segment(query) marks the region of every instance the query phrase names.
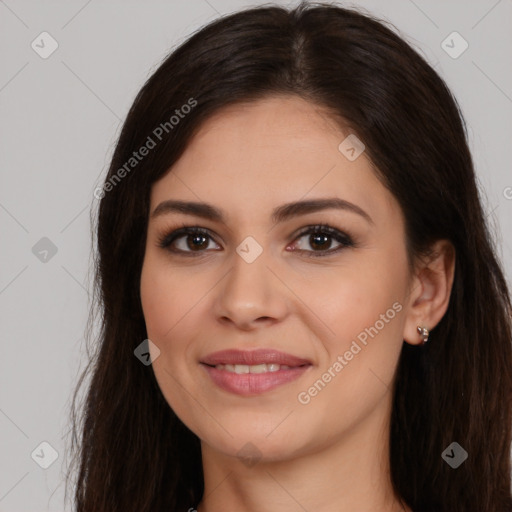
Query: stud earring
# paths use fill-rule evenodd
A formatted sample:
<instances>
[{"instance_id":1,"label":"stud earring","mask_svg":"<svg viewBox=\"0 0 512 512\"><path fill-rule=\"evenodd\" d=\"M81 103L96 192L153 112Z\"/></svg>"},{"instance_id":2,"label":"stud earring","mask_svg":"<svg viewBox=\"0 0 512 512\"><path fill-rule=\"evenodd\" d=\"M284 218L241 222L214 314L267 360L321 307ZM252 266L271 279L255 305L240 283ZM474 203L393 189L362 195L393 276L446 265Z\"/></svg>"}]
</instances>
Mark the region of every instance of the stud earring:
<instances>
[{"instance_id":1,"label":"stud earring","mask_svg":"<svg viewBox=\"0 0 512 512\"><path fill-rule=\"evenodd\" d=\"M427 342L429 338L429 331L426 327L422 327L418 326L417 329L418 333L422 336L422 344L428 343Z\"/></svg>"}]
</instances>

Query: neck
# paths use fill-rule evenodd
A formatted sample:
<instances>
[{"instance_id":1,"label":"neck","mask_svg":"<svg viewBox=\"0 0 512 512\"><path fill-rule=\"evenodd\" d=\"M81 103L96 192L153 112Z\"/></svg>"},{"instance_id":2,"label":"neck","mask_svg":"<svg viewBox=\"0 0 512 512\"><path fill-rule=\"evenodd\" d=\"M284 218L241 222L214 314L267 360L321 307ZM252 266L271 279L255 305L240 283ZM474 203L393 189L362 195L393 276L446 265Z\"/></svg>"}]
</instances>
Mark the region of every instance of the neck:
<instances>
[{"instance_id":1,"label":"neck","mask_svg":"<svg viewBox=\"0 0 512 512\"><path fill-rule=\"evenodd\" d=\"M324 512L335 510L339 512L372 512L376 510L383 512L410 512L409 508L394 495L389 472L389 417L390 403L388 398L361 423L354 425L350 431L337 438L325 431L322 446L315 442L315 450L305 448L302 453L281 460L266 460L264 456L261 460L253 464L242 463L238 458L227 456L202 443L203 465L205 488L203 498L197 512L219 512L227 510L237 510L241 512L254 512L265 510L276 512L294 512L301 510Z\"/></svg>"}]
</instances>

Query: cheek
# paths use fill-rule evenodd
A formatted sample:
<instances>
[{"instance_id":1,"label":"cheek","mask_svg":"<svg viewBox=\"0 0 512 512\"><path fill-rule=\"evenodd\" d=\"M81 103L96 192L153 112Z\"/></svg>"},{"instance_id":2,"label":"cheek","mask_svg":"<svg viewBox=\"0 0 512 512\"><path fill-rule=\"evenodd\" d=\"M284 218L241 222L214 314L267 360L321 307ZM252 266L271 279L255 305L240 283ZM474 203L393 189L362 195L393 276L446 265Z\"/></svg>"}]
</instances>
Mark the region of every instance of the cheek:
<instances>
[{"instance_id":1,"label":"cheek","mask_svg":"<svg viewBox=\"0 0 512 512\"><path fill-rule=\"evenodd\" d=\"M175 388L177 384L166 372L178 377L179 383L192 388L190 375L197 363L197 354L199 342L205 337L205 320L207 316L208 300L207 293L215 284L215 276L186 267L180 268L173 266L158 254L148 254L142 269L140 288L141 300L148 338L159 347L160 355L153 363L154 372L163 389L169 391L168 396L172 394L170 390Z\"/></svg>"},{"instance_id":2,"label":"cheek","mask_svg":"<svg viewBox=\"0 0 512 512\"><path fill-rule=\"evenodd\" d=\"M327 320L337 335L324 342L325 357L317 370L303 385L295 399L303 419L303 424L314 430L320 429L325 439L331 439L348 430L355 428L376 411L385 407L392 388L392 383L402 344L401 337L402 320L400 315L401 305L384 294L377 299L371 288L367 288L365 294L359 289L359 295L352 295L353 302L341 302ZM366 303L367 297L372 299Z\"/></svg>"},{"instance_id":3,"label":"cheek","mask_svg":"<svg viewBox=\"0 0 512 512\"><path fill-rule=\"evenodd\" d=\"M190 380L189 365L194 363L191 353L194 344L189 341L195 337L199 322L193 322L203 291L193 286L184 287L176 270L150 255L145 260L141 275L140 289L142 306L148 338L159 347L160 355L151 363L154 374L164 398L177 415L188 425L202 425L201 421L197 421L192 413L194 408L183 389L194 389L194 382ZM194 427L193 432L202 437L206 433Z\"/></svg>"},{"instance_id":4,"label":"cheek","mask_svg":"<svg viewBox=\"0 0 512 512\"><path fill-rule=\"evenodd\" d=\"M314 399L319 407L328 403L357 410L361 407L361 400L364 395L368 404L382 396L391 384L402 345L403 315L403 293L406 283L406 257L389 246L384 250L369 252L363 257L360 253L342 267L310 282L299 293L311 299L307 304L328 328L324 330L327 334L321 338L324 356L319 369L311 379L312 386L318 378L323 381L319 383L323 397ZM326 383L324 392L322 383Z\"/></svg>"},{"instance_id":5,"label":"cheek","mask_svg":"<svg viewBox=\"0 0 512 512\"><path fill-rule=\"evenodd\" d=\"M172 338L175 330L183 328L186 324L185 318L201 300L201 294L205 292L190 277L186 280L180 279L178 270L161 261L156 257L150 255L146 259L142 268L140 290L142 307L149 339L153 337L156 343L165 345L167 340Z\"/></svg>"},{"instance_id":6,"label":"cheek","mask_svg":"<svg viewBox=\"0 0 512 512\"><path fill-rule=\"evenodd\" d=\"M160 349L166 334L176 321L176 309L178 302L176 295L168 285L165 275L157 274L154 269L149 266L144 266L141 277L141 301L148 337L153 341L157 343Z\"/></svg>"},{"instance_id":7,"label":"cheek","mask_svg":"<svg viewBox=\"0 0 512 512\"><path fill-rule=\"evenodd\" d=\"M398 301L403 301L403 292L406 283L405 266L402 255L392 251L379 250L373 252L361 253L353 252L340 266L327 268L322 272L316 271L306 278L297 280L294 284L294 291L303 301L311 312L310 317L317 317L323 325L322 332L326 332L325 345L332 357L332 352L340 350L359 334L376 323L383 338L392 337L400 330L400 321L396 321L397 311L403 307Z\"/></svg>"}]
</instances>

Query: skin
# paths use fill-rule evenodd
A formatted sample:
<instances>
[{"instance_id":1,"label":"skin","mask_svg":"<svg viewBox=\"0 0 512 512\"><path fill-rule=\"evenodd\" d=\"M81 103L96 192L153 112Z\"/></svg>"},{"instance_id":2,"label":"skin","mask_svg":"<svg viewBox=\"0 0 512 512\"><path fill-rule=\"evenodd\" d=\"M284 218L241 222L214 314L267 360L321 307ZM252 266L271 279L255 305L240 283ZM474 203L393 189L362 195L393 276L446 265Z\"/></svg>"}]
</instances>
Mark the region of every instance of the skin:
<instances>
[{"instance_id":1,"label":"skin","mask_svg":"<svg viewBox=\"0 0 512 512\"><path fill-rule=\"evenodd\" d=\"M226 108L205 122L170 172L152 186L150 212L167 199L206 202L224 210L224 223L172 211L150 218L141 281L141 295L148 336L161 352L153 361L154 372L165 399L181 419L201 440L206 490L198 512L273 510L279 512L303 510L364 512L409 510L393 493L389 476L389 425L392 384L402 343L421 344L417 326L435 327L447 309L453 278L455 252L448 242L438 241L436 258L418 263L411 274L407 265L403 214L393 195L377 180L365 153L350 162L337 148L348 134L318 107L295 96L280 96ZM257 396L239 396L217 388L198 361L211 352L230 348L251 349L264 347L280 350L310 360L313 364L299 379ZM307 404L299 403L298 394L308 390L351 345L365 328L372 326L396 303L402 307L361 349ZM274 224L270 217L272 209L285 203L306 199L334 197L350 201L365 211L374 223L351 211L331 209L309 213ZM341 246L333 237L319 249L309 235L297 236L299 229L322 222L351 236L357 245L322 257L307 257ZM189 254L176 254L158 246L158 238L184 225L205 227L211 234L198 253L186 235L173 244ZM247 236L252 236L264 251L249 264L235 250ZM245 461L237 453L245 446L253 460Z\"/></svg>"}]
</instances>

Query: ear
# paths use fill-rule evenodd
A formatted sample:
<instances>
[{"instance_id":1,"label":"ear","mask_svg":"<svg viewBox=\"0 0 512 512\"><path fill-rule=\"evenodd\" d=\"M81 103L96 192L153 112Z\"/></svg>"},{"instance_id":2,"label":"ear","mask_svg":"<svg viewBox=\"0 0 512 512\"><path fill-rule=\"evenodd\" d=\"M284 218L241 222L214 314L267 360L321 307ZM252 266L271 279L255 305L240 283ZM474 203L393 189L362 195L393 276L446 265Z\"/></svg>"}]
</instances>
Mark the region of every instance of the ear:
<instances>
[{"instance_id":1,"label":"ear","mask_svg":"<svg viewBox=\"0 0 512 512\"><path fill-rule=\"evenodd\" d=\"M432 247L432 251L428 259L417 264L411 284L406 307L407 314L404 326L403 340L413 345L418 345L422 343L422 337L417 330L418 326L431 330L440 322L448 307L454 277L456 253L451 241L445 240L438 240Z\"/></svg>"}]
</instances>

